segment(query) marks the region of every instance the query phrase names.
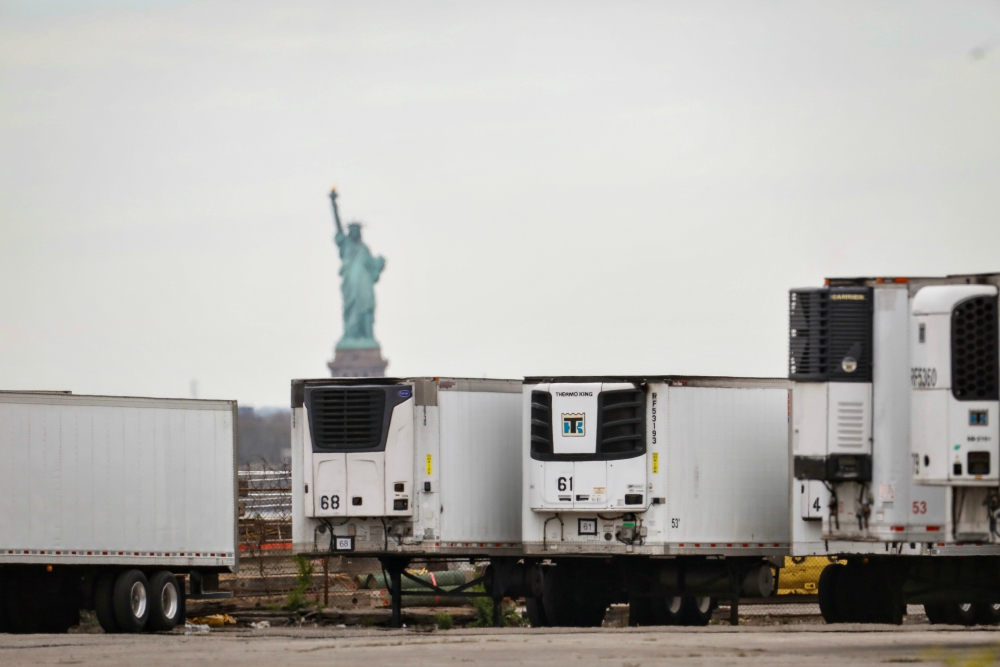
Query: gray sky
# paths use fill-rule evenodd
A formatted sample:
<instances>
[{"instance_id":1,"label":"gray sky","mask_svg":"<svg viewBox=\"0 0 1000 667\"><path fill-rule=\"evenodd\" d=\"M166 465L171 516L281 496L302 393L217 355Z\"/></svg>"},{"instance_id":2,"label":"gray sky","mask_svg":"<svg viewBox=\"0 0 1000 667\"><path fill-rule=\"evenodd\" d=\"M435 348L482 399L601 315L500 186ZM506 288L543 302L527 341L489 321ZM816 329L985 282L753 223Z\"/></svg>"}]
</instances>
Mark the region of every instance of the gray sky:
<instances>
[{"instance_id":1,"label":"gray sky","mask_svg":"<svg viewBox=\"0 0 1000 667\"><path fill-rule=\"evenodd\" d=\"M362 218L366 242L389 261L377 289L376 332L394 375L500 375L601 373L786 374L787 290L833 275L917 275L1000 270L1000 2L457 3L29 2L0 2L0 387L185 397L195 377L203 397L236 398L248 405L286 405L290 377L322 377L341 329L338 265L327 191L336 182L344 218Z\"/></svg>"}]
</instances>

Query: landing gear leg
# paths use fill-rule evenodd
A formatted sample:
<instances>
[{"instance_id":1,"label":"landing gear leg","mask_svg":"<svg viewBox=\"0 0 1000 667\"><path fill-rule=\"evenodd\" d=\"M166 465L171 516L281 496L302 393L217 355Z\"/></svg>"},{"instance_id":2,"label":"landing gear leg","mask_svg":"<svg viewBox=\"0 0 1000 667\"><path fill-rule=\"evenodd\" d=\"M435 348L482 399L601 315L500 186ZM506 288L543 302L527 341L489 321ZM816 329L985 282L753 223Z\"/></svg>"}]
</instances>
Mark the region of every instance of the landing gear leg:
<instances>
[{"instance_id":1,"label":"landing gear leg","mask_svg":"<svg viewBox=\"0 0 1000 667\"><path fill-rule=\"evenodd\" d=\"M391 617L390 626L394 628L398 628L402 627L401 615L401 594L402 590L401 581L402 573L408 564L410 559L397 557L381 556L379 560L389 576L390 584L391 608Z\"/></svg>"}]
</instances>

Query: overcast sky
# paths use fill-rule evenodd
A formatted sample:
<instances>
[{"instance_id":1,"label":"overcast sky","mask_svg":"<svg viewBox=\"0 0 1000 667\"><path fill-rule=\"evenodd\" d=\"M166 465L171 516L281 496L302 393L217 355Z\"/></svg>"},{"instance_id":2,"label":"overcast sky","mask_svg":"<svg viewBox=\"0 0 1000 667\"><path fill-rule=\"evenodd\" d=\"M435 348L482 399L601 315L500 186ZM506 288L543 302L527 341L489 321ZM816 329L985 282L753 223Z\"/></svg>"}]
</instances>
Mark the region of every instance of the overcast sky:
<instances>
[{"instance_id":1,"label":"overcast sky","mask_svg":"<svg viewBox=\"0 0 1000 667\"><path fill-rule=\"evenodd\" d=\"M784 376L787 368L787 290L838 275L923 275L1000 271L1000 2L650 3L101 2L28 0L0 5L0 388L187 397L196 378L200 397L233 398L252 406L287 405L290 378L323 376L341 330L338 266L327 191L337 183L343 217L361 219L371 251L388 259L377 293L376 333L393 375L523 376L527 374L668 373Z\"/></svg>"}]
</instances>

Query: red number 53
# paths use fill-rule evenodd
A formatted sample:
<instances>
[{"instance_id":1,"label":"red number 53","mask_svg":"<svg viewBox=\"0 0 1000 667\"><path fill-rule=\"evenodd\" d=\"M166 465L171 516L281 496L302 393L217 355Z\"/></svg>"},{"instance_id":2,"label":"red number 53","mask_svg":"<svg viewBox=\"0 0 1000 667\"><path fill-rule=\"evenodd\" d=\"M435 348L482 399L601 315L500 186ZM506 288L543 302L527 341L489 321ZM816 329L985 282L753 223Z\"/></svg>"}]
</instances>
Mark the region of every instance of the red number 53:
<instances>
[{"instance_id":1,"label":"red number 53","mask_svg":"<svg viewBox=\"0 0 1000 667\"><path fill-rule=\"evenodd\" d=\"M912 514L927 514L927 505L926 501L913 501L912 506Z\"/></svg>"}]
</instances>

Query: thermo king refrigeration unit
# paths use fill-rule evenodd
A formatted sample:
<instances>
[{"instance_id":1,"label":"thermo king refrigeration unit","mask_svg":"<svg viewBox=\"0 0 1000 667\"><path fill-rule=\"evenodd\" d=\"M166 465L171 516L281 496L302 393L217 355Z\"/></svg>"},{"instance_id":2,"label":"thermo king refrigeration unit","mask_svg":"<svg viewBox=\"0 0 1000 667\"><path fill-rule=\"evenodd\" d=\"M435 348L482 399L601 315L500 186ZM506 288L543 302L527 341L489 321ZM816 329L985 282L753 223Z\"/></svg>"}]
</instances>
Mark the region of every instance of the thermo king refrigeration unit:
<instances>
[{"instance_id":1,"label":"thermo king refrigeration unit","mask_svg":"<svg viewBox=\"0 0 1000 667\"><path fill-rule=\"evenodd\" d=\"M999 616L1000 583L990 571L1000 550L992 544L990 510L984 502L994 495L998 477L985 472L995 455L985 441L968 441L991 428L967 421L990 409L979 395L954 396L949 360L955 331L964 342L964 322L981 320L980 299L996 293L996 275L935 278L856 278L827 280L823 288L792 289L789 295L789 378L792 382L791 424L794 474L793 554L838 556L848 561L825 569L819 585L822 612L828 622L901 622L906 603L924 603L932 622L994 622ZM948 484L964 485L955 506ZM962 530L954 531L957 506L967 510L958 514ZM962 304L973 304L971 314Z\"/></svg>"},{"instance_id":2,"label":"thermo king refrigeration unit","mask_svg":"<svg viewBox=\"0 0 1000 667\"><path fill-rule=\"evenodd\" d=\"M541 568L542 592L528 602L534 625L598 625L609 602L628 600L633 624L707 624L714 599L769 595L773 582L772 565L780 566L789 547L789 497L788 384L784 379L661 376L657 377L526 378L524 389L524 447L523 534L525 553L547 563Z\"/></svg>"}]
</instances>

